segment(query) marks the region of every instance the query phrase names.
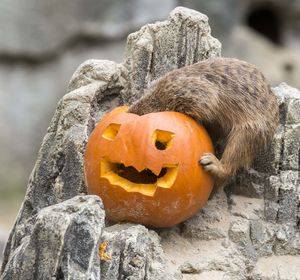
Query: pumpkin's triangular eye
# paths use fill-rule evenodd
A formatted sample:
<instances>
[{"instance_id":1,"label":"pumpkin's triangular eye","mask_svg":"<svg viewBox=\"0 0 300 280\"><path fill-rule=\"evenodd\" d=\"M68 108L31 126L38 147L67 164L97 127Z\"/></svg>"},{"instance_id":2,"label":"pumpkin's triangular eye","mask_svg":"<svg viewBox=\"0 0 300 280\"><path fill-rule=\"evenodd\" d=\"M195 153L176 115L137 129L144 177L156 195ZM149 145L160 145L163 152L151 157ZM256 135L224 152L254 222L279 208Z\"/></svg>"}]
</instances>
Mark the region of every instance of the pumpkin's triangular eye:
<instances>
[{"instance_id":1,"label":"pumpkin's triangular eye","mask_svg":"<svg viewBox=\"0 0 300 280\"><path fill-rule=\"evenodd\" d=\"M108 125L102 134L102 137L107 140L114 140L118 133L121 125L120 124L112 123Z\"/></svg>"},{"instance_id":2,"label":"pumpkin's triangular eye","mask_svg":"<svg viewBox=\"0 0 300 280\"><path fill-rule=\"evenodd\" d=\"M171 132L157 129L158 130L155 130L152 136L152 142L158 150L165 150L171 148L174 136L175 136L175 134Z\"/></svg>"}]
</instances>

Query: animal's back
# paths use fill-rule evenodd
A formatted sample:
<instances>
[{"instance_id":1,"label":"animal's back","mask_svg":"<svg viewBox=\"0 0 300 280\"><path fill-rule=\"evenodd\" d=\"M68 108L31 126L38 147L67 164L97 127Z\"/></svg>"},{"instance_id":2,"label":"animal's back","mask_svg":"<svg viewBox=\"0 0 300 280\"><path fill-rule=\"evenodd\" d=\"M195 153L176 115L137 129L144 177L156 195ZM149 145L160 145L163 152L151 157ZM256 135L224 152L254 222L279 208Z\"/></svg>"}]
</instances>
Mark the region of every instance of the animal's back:
<instances>
[{"instance_id":1,"label":"animal's back","mask_svg":"<svg viewBox=\"0 0 300 280\"><path fill-rule=\"evenodd\" d=\"M178 111L186 114L205 125L215 140L225 140L225 147L220 161L213 155L207 155L200 161L204 168L216 176L218 185L222 185L238 168L248 166L257 153L271 141L278 123L278 110L277 99L263 75L254 65L236 59L226 58L213 58L169 72L164 76L152 87L146 90L146 94L129 108L129 112L142 115L147 113L161 111Z\"/></svg>"},{"instance_id":2,"label":"animal's back","mask_svg":"<svg viewBox=\"0 0 300 280\"><path fill-rule=\"evenodd\" d=\"M161 101L178 106L174 108L170 108L176 111L181 110L181 104L178 100L174 103L173 99L182 99L190 101L188 105L193 110L194 106L201 110L206 111L206 115L213 121L221 122L240 123L245 121L256 120L261 116L264 120L276 118L277 110L277 100L265 78L261 72L253 65L246 62L230 58L213 58L179 69L173 70L161 79L157 88L161 97ZM186 106L182 112L189 114Z\"/></svg>"}]
</instances>

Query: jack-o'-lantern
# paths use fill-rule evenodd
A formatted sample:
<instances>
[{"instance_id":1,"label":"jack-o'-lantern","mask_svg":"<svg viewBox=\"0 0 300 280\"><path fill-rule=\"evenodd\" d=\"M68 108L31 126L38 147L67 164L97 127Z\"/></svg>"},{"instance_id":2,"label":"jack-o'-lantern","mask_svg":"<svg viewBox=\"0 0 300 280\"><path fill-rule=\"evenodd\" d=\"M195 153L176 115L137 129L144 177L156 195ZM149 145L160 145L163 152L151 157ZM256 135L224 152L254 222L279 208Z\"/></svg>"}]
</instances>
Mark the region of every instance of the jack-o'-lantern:
<instances>
[{"instance_id":1,"label":"jack-o'-lantern","mask_svg":"<svg viewBox=\"0 0 300 280\"><path fill-rule=\"evenodd\" d=\"M164 112L152 113L141 116L126 112L128 107L118 107L103 118L98 124L90 136L87 144L84 161L85 176L88 193L99 195L102 199L107 216L110 220L133 222L155 227L166 227L175 225L190 217L206 203L213 186L213 178L197 163L204 153L213 152L213 147L209 136L204 128L189 117L183 114L175 112Z\"/></svg>"}]
</instances>

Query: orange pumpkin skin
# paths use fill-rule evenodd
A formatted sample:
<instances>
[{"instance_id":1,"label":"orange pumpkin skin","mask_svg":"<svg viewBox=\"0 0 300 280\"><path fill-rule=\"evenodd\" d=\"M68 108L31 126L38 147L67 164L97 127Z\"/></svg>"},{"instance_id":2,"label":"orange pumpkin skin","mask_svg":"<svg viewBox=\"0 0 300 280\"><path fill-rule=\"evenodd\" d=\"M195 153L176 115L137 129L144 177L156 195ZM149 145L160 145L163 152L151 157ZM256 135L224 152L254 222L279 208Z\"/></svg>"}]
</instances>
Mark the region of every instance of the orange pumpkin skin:
<instances>
[{"instance_id":1,"label":"orange pumpkin skin","mask_svg":"<svg viewBox=\"0 0 300 280\"><path fill-rule=\"evenodd\" d=\"M128 107L118 107L103 118L98 124L90 136L86 148L84 163L85 177L88 193L100 196L103 202L107 217L111 220L118 222L122 221L139 223L154 227L168 227L173 226L187 219L204 206L213 188L213 177L197 164L203 153L213 153L213 146L210 137L204 128L186 115L175 112L159 112L140 116L126 112ZM121 163L124 168L130 166L141 172L146 172L150 170L157 175L164 169L166 174L162 176L161 187L152 182L151 186L146 184L132 183L133 188L125 186L124 180L120 178L122 171L117 170ZM169 146L163 150L158 149L153 141L162 130L163 140L168 139ZM172 134L171 141L168 133ZM119 184L120 179L124 187ZM167 137L163 136L166 130Z\"/></svg>"}]
</instances>

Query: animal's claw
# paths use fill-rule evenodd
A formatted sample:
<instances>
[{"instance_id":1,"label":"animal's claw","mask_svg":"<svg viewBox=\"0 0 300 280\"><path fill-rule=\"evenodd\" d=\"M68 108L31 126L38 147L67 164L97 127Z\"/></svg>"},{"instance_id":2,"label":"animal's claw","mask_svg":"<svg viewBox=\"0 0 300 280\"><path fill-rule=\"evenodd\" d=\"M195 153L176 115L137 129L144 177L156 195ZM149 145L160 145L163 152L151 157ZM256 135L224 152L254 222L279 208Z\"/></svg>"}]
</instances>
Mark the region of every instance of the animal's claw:
<instances>
[{"instance_id":1,"label":"animal's claw","mask_svg":"<svg viewBox=\"0 0 300 280\"><path fill-rule=\"evenodd\" d=\"M217 176L222 172L222 165L218 159L214 155L210 153L205 153L201 158L199 162L201 164L205 171L211 172L212 173Z\"/></svg>"},{"instance_id":2,"label":"animal's claw","mask_svg":"<svg viewBox=\"0 0 300 280\"><path fill-rule=\"evenodd\" d=\"M204 166L208 165L212 163L212 154L204 154L201 158L199 162L200 164Z\"/></svg>"}]
</instances>

